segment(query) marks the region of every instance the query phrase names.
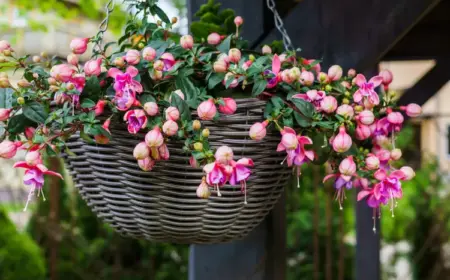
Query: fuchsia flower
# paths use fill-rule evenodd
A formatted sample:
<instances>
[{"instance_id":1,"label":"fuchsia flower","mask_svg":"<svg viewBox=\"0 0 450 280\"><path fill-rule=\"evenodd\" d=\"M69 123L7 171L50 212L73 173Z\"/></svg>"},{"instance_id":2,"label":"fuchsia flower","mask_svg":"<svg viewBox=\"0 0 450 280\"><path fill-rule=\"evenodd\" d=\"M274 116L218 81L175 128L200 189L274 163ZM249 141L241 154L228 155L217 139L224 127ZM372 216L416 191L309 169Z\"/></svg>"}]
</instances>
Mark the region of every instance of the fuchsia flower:
<instances>
[{"instance_id":1,"label":"fuchsia flower","mask_svg":"<svg viewBox=\"0 0 450 280\"><path fill-rule=\"evenodd\" d=\"M354 116L354 110L352 106L345 104L343 104L339 106L336 111L337 114L347 118L350 119Z\"/></svg>"},{"instance_id":2,"label":"fuchsia flower","mask_svg":"<svg viewBox=\"0 0 450 280\"><path fill-rule=\"evenodd\" d=\"M206 178L204 177L203 176L201 184L199 186L196 191L197 197L200 198L206 199L210 197L211 193L209 189L209 187L207 183L206 182Z\"/></svg>"},{"instance_id":3,"label":"fuchsia flower","mask_svg":"<svg viewBox=\"0 0 450 280\"><path fill-rule=\"evenodd\" d=\"M217 162L221 164L228 165L233 159L234 154L231 148L227 146L220 146L216 151L215 156L216 162Z\"/></svg>"},{"instance_id":4,"label":"fuchsia flower","mask_svg":"<svg viewBox=\"0 0 450 280\"><path fill-rule=\"evenodd\" d=\"M333 149L337 152L339 153L343 153L349 150L352 145L352 140L350 136L346 132L346 130L344 126L340 126L339 132L334 138L332 142Z\"/></svg>"},{"instance_id":5,"label":"fuchsia flower","mask_svg":"<svg viewBox=\"0 0 450 280\"><path fill-rule=\"evenodd\" d=\"M399 132L401 129L404 118L401 113L397 112L392 112L388 114L388 116L381 119L377 122L377 131L381 131L385 136L389 135L389 133Z\"/></svg>"},{"instance_id":6,"label":"fuchsia flower","mask_svg":"<svg viewBox=\"0 0 450 280\"><path fill-rule=\"evenodd\" d=\"M401 106L400 109L404 111L405 111L406 115L410 117L418 117L422 113L422 109L420 105L413 103L412 103L405 106Z\"/></svg>"},{"instance_id":7,"label":"fuchsia flower","mask_svg":"<svg viewBox=\"0 0 450 280\"><path fill-rule=\"evenodd\" d=\"M140 61L140 52L138 50L130 49L132 50L128 50L125 56L125 60L126 60L128 64L133 65L137 65Z\"/></svg>"},{"instance_id":8,"label":"fuchsia flower","mask_svg":"<svg viewBox=\"0 0 450 280\"><path fill-rule=\"evenodd\" d=\"M76 90L81 93L82 92L84 88L86 83L86 79L84 75L82 74L75 74L70 80L70 82L74 85Z\"/></svg>"},{"instance_id":9,"label":"fuchsia flower","mask_svg":"<svg viewBox=\"0 0 450 280\"><path fill-rule=\"evenodd\" d=\"M21 161L14 164L13 168L22 168L26 169L25 174L23 180L24 184L31 187L25 207L23 211L26 211L28 205L31 200L35 190L38 190L38 195L42 193L43 196L42 188L44 184L44 175L56 176L63 179L62 175L58 173L51 171L46 167L42 164L42 160L40 157L39 152L35 151L29 153L38 153L38 159L33 155L34 160L29 163L25 161Z\"/></svg>"},{"instance_id":10,"label":"fuchsia flower","mask_svg":"<svg viewBox=\"0 0 450 280\"><path fill-rule=\"evenodd\" d=\"M178 124L174 121L170 119L168 119L168 120L164 122L162 130L163 130L164 134L168 136L172 136L176 134L178 130Z\"/></svg>"},{"instance_id":11,"label":"fuchsia flower","mask_svg":"<svg viewBox=\"0 0 450 280\"><path fill-rule=\"evenodd\" d=\"M72 65L66 64L60 64L53 66L50 71L50 76L61 82L67 82L71 79L75 72L75 71Z\"/></svg>"},{"instance_id":12,"label":"fuchsia flower","mask_svg":"<svg viewBox=\"0 0 450 280\"><path fill-rule=\"evenodd\" d=\"M5 140L0 143L0 157L2 158L9 159L15 156L18 148L23 145L22 144L21 142L14 142L7 140Z\"/></svg>"},{"instance_id":13,"label":"fuchsia flower","mask_svg":"<svg viewBox=\"0 0 450 280\"><path fill-rule=\"evenodd\" d=\"M208 44L214 45L218 45L221 41L221 36L217 33L212 33L208 35L207 40Z\"/></svg>"},{"instance_id":14,"label":"fuchsia flower","mask_svg":"<svg viewBox=\"0 0 450 280\"><path fill-rule=\"evenodd\" d=\"M302 71L300 75L300 83L303 85L307 86L311 86L313 83L315 78L313 73L309 71Z\"/></svg>"},{"instance_id":15,"label":"fuchsia flower","mask_svg":"<svg viewBox=\"0 0 450 280\"><path fill-rule=\"evenodd\" d=\"M144 105L144 109L149 116L155 116L159 113L159 109L157 103L153 102L146 102Z\"/></svg>"},{"instance_id":16,"label":"fuchsia flower","mask_svg":"<svg viewBox=\"0 0 450 280\"><path fill-rule=\"evenodd\" d=\"M101 72L102 57L97 59L93 59L86 62L84 66L84 71L87 76L99 76Z\"/></svg>"},{"instance_id":17,"label":"fuchsia flower","mask_svg":"<svg viewBox=\"0 0 450 280\"><path fill-rule=\"evenodd\" d=\"M267 132L266 128L268 124L268 121L263 121L265 122L258 122L253 124L250 129L249 134L250 138L254 140L261 140L266 136Z\"/></svg>"},{"instance_id":18,"label":"fuchsia flower","mask_svg":"<svg viewBox=\"0 0 450 280\"><path fill-rule=\"evenodd\" d=\"M159 128L160 127L156 127L154 128L146 134L145 139L146 144L151 148L157 148L164 144L164 139Z\"/></svg>"},{"instance_id":19,"label":"fuchsia flower","mask_svg":"<svg viewBox=\"0 0 450 280\"><path fill-rule=\"evenodd\" d=\"M172 69L176 62L174 56L170 53L163 53L160 58L163 62L164 66L162 70L163 71L169 71Z\"/></svg>"},{"instance_id":20,"label":"fuchsia flower","mask_svg":"<svg viewBox=\"0 0 450 280\"><path fill-rule=\"evenodd\" d=\"M222 98L224 105L219 105L219 112L223 114L230 115L234 114L237 108L237 106L236 101L232 98L224 97L226 98Z\"/></svg>"},{"instance_id":21,"label":"fuchsia flower","mask_svg":"<svg viewBox=\"0 0 450 280\"><path fill-rule=\"evenodd\" d=\"M360 140L364 140L368 139L371 135L372 133L369 126L362 124L358 124L355 132L356 138L356 139Z\"/></svg>"},{"instance_id":22,"label":"fuchsia flower","mask_svg":"<svg viewBox=\"0 0 450 280\"><path fill-rule=\"evenodd\" d=\"M212 120L215 116L217 112L217 109L212 99L210 99L206 101L201 102L197 109L197 113L200 119L203 120Z\"/></svg>"},{"instance_id":23,"label":"fuchsia flower","mask_svg":"<svg viewBox=\"0 0 450 280\"><path fill-rule=\"evenodd\" d=\"M338 65L334 65L330 67L328 71L328 76L331 81L337 81L342 77L343 71L342 67Z\"/></svg>"},{"instance_id":24,"label":"fuchsia flower","mask_svg":"<svg viewBox=\"0 0 450 280\"><path fill-rule=\"evenodd\" d=\"M107 104L107 101L103 100L99 100L96 105L95 108L95 115L98 116L102 114L103 114L105 105Z\"/></svg>"},{"instance_id":25,"label":"fuchsia flower","mask_svg":"<svg viewBox=\"0 0 450 280\"><path fill-rule=\"evenodd\" d=\"M0 108L0 121L5 121L9 119L11 111L12 111L12 109Z\"/></svg>"},{"instance_id":26,"label":"fuchsia flower","mask_svg":"<svg viewBox=\"0 0 450 280\"><path fill-rule=\"evenodd\" d=\"M358 114L357 119L358 121L365 125L370 125L374 122L375 118L375 117L372 111L366 110L364 110Z\"/></svg>"},{"instance_id":27,"label":"fuchsia flower","mask_svg":"<svg viewBox=\"0 0 450 280\"><path fill-rule=\"evenodd\" d=\"M90 39L88 38L75 38L71 41L70 46L70 47L73 53L76 54L82 54L86 52L88 43Z\"/></svg>"},{"instance_id":28,"label":"fuchsia flower","mask_svg":"<svg viewBox=\"0 0 450 280\"><path fill-rule=\"evenodd\" d=\"M156 55L156 50L151 47L145 47L142 52L143 59L147 61L153 61L155 59Z\"/></svg>"},{"instance_id":29,"label":"fuchsia flower","mask_svg":"<svg viewBox=\"0 0 450 280\"><path fill-rule=\"evenodd\" d=\"M356 171L356 165L353 159L353 156L349 156L342 161L339 166L339 173L327 175L323 180L323 183L330 179L334 177L336 178L334 184L336 191L336 200L338 200L341 211L342 209L342 201L346 198L345 193L345 189L351 189L353 186L353 182L352 184L353 177L357 178Z\"/></svg>"},{"instance_id":30,"label":"fuchsia flower","mask_svg":"<svg viewBox=\"0 0 450 280\"><path fill-rule=\"evenodd\" d=\"M234 161L231 162L231 166L233 167L233 170L229 179L230 186L231 185L236 185L240 184L241 186L241 190L244 194L244 204L247 204L247 197L246 193L247 191L246 180L250 177L251 173L251 171L248 167L253 167L254 165L253 160L248 158L242 158L236 162Z\"/></svg>"},{"instance_id":31,"label":"fuchsia flower","mask_svg":"<svg viewBox=\"0 0 450 280\"><path fill-rule=\"evenodd\" d=\"M165 114L166 120L178 121L177 120L179 119L180 115L179 110L175 107L171 106L167 108Z\"/></svg>"},{"instance_id":32,"label":"fuchsia flower","mask_svg":"<svg viewBox=\"0 0 450 280\"><path fill-rule=\"evenodd\" d=\"M154 166L157 163L149 157L146 157L146 158L139 160L138 161L138 166L144 171L151 171Z\"/></svg>"},{"instance_id":33,"label":"fuchsia flower","mask_svg":"<svg viewBox=\"0 0 450 280\"><path fill-rule=\"evenodd\" d=\"M144 110L138 109L134 109L136 110L131 110L126 112L124 116L124 120L127 121L128 125L128 129L129 133L133 134L137 134L137 132L141 129L145 128L147 124L147 117L145 114Z\"/></svg>"},{"instance_id":34,"label":"fuchsia flower","mask_svg":"<svg viewBox=\"0 0 450 280\"><path fill-rule=\"evenodd\" d=\"M368 97L367 98L372 104L377 105L379 104L379 97L375 89L377 87L381 84L382 80L382 76L378 76L372 77L368 83L364 75L360 74L358 74L355 79L355 83L360 88L354 93L353 98L355 102L360 103L363 98L364 97Z\"/></svg>"},{"instance_id":35,"label":"fuchsia flower","mask_svg":"<svg viewBox=\"0 0 450 280\"><path fill-rule=\"evenodd\" d=\"M220 198L221 194L219 188L219 187L224 185L227 181L228 180L228 176L225 167L219 163L215 162L207 164L203 167L203 171L207 174L206 178L206 182L211 186L215 186L217 191L217 194Z\"/></svg>"},{"instance_id":36,"label":"fuchsia flower","mask_svg":"<svg viewBox=\"0 0 450 280\"><path fill-rule=\"evenodd\" d=\"M268 88L272 88L276 86L281 79L281 78L279 75L281 67L281 63L279 58L277 54L276 53L273 57L272 64L272 70L267 69L267 70L264 71L264 75L269 77L266 78L268 83L266 87Z\"/></svg>"},{"instance_id":37,"label":"fuchsia flower","mask_svg":"<svg viewBox=\"0 0 450 280\"><path fill-rule=\"evenodd\" d=\"M9 42L5 40L0 40L0 52L3 52L5 50L11 50L11 47Z\"/></svg>"},{"instance_id":38,"label":"fuchsia flower","mask_svg":"<svg viewBox=\"0 0 450 280\"><path fill-rule=\"evenodd\" d=\"M149 157L150 153L149 148L145 142L139 142L135 147L133 151L133 156L138 160L142 160L148 157Z\"/></svg>"},{"instance_id":39,"label":"fuchsia flower","mask_svg":"<svg viewBox=\"0 0 450 280\"><path fill-rule=\"evenodd\" d=\"M333 113L337 108L337 99L332 96L328 96L324 97L320 104L322 111L326 112L327 113Z\"/></svg>"},{"instance_id":40,"label":"fuchsia flower","mask_svg":"<svg viewBox=\"0 0 450 280\"><path fill-rule=\"evenodd\" d=\"M194 42L194 40L192 36L190 35L185 35L180 38L180 44L183 49L192 49Z\"/></svg>"},{"instance_id":41,"label":"fuchsia flower","mask_svg":"<svg viewBox=\"0 0 450 280\"><path fill-rule=\"evenodd\" d=\"M306 162L314 160L315 156L314 152L310 150L306 150L305 145L309 145L313 143L309 137L305 136L296 135L296 131L289 127L285 127L281 132L282 136L282 141L278 145L277 150L278 152L286 150L287 155L286 159L288 166L296 165L294 166L299 167Z\"/></svg>"},{"instance_id":42,"label":"fuchsia flower","mask_svg":"<svg viewBox=\"0 0 450 280\"><path fill-rule=\"evenodd\" d=\"M108 76L115 79L114 86L116 93L115 99L116 107L120 110L124 111L129 109L133 105L136 100L136 93L141 93L143 90L142 85L137 81L132 78L136 77L140 72L133 66L129 66L124 73L116 68L111 68L108 72Z\"/></svg>"},{"instance_id":43,"label":"fuchsia flower","mask_svg":"<svg viewBox=\"0 0 450 280\"><path fill-rule=\"evenodd\" d=\"M311 103L315 106L316 110L320 111L322 110L321 105L322 100L326 97L326 93L324 91L310 90L305 93L307 94L301 94L301 93L293 95L292 98L297 98L305 100Z\"/></svg>"}]
</instances>

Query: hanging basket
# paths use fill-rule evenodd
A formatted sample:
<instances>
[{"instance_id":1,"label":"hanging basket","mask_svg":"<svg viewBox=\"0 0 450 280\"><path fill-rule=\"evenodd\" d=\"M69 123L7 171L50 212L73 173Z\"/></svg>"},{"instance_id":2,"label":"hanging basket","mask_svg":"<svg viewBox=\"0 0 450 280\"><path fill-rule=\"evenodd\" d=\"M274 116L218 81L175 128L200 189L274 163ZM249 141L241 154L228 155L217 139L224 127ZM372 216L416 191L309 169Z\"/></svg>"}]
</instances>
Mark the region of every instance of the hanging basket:
<instances>
[{"instance_id":1,"label":"hanging basket","mask_svg":"<svg viewBox=\"0 0 450 280\"><path fill-rule=\"evenodd\" d=\"M197 198L196 190L204 174L200 168L189 167L189 156L182 151L183 142L169 142L170 159L166 161L159 161L151 172L141 171L132 155L133 147L144 138L144 135L131 136L126 130L125 126L117 124L111 125L112 141L106 145L89 144L78 138L67 145L75 155L67 158L69 168L80 193L94 212L119 232L127 236L157 241L184 243L219 243L242 238L258 225L274 206L289 178L290 170L279 163L283 160L283 155L275 151L280 138L269 135L262 141L249 140L248 132L252 123L263 120L263 109L266 102L255 99L240 99L238 103L238 111L232 116L222 116L218 122L204 122L205 126L211 130L210 144L216 148L223 145L231 146L236 156L252 158L257 163L247 184L247 198L248 204L244 204L244 195L239 187L226 185L221 188L221 197L213 190L209 199Z\"/></svg>"}]
</instances>

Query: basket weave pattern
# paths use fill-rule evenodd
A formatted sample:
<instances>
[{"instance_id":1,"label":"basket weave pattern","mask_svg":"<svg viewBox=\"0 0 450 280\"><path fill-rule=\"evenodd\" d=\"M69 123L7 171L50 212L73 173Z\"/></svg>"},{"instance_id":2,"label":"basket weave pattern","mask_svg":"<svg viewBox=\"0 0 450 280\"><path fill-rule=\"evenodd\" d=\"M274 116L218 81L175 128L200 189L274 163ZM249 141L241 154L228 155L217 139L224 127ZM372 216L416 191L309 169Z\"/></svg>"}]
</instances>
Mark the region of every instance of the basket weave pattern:
<instances>
[{"instance_id":1,"label":"basket weave pattern","mask_svg":"<svg viewBox=\"0 0 450 280\"><path fill-rule=\"evenodd\" d=\"M254 159L255 166L247 183L247 196L248 204L244 204L244 196L239 186L224 185L221 189L222 197L218 197L213 189L210 199L201 199L196 197L196 190L204 174L200 168L189 167L189 157L182 149L183 143L175 141L169 142L170 159L166 161L158 161L152 171L147 172L141 171L132 155L134 146L144 139L144 134L134 136L129 134L123 124L112 124L110 129L113 136L112 141L106 145L88 144L77 137L67 145L76 156L67 156L67 165L80 193L95 213L119 232L127 236L158 241L166 241L178 243L219 243L242 238L261 222L277 201L289 178L290 170L280 164L284 155L275 151L280 138L269 134L263 141L253 141L248 136L249 127L255 122L263 120L263 109L266 102L255 99L237 99L238 109L234 115L221 117L218 122L203 122L204 126L210 129L210 143L214 149L224 144L232 147L236 158L247 157Z\"/></svg>"}]
</instances>

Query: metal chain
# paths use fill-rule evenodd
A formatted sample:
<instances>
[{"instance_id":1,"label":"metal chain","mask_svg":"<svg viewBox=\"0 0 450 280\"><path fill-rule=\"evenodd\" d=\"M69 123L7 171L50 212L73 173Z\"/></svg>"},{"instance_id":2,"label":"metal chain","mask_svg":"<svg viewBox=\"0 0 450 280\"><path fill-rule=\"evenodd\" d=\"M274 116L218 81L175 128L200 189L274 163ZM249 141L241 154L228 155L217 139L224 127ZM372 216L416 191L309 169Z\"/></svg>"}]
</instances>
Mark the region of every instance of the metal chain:
<instances>
[{"instance_id":1,"label":"metal chain","mask_svg":"<svg viewBox=\"0 0 450 280\"><path fill-rule=\"evenodd\" d=\"M283 21L278 12L276 8L276 5L274 0L266 0L267 6L273 13L274 15L274 19L275 25L277 29L281 34L283 39L283 43L286 50L294 50L291 40L288 34L286 29L285 29Z\"/></svg>"},{"instance_id":2,"label":"metal chain","mask_svg":"<svg viewBox=\"0 0 450 280\"><path fill-rule=\"evenodd\" d=\"M105 7L106 16L100 24L99 26L99 30L96 37L97 40L94 44L94 51L101 52L102 50L102 45L104 34L107 30L108 29L109 21L110 16L114 9L115 4L113 0L109 0Z\"/></svg>"}]
</instances>

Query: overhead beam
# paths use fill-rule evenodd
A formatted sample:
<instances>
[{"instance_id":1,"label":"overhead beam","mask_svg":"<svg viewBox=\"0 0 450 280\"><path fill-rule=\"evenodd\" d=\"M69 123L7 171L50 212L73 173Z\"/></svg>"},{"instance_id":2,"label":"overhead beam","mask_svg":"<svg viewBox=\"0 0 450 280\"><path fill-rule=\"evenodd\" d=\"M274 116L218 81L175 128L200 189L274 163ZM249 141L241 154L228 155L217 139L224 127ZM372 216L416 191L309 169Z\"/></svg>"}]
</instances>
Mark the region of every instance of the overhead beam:
<instances>
[{"instance_id":1,"label":"overhead beam","mask_svg":"<svg viewBox=\"0 0 450 280\"><path fill-rule=\"evenodd\" d=\"M450 79L450 71L447 69L450 64L450 57L445 58L438 58L434 67L429 70L414 86L409 89L405 91L399 100L399 105L405 105L411 103L416 103L420 105L424 104L446 84Z\"/></svg>"}]
</instances>

